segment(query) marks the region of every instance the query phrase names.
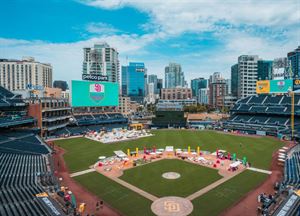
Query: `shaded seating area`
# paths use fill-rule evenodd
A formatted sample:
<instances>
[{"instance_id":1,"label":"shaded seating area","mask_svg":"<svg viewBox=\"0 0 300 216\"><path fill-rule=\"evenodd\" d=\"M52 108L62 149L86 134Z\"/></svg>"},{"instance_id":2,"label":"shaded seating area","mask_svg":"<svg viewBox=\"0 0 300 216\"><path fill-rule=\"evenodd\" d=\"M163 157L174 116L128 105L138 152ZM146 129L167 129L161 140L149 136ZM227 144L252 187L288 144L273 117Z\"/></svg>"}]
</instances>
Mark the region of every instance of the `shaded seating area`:
<instances>
[{"instance_id":1,"label":"shaded seating area","mask_svg":"<svg viewBox=\"0 0 300 216\"><path fill-rule=\"evenodd\" d=\"M296 151L286 160L285 165L285 184L295 186L296 188L300 188L300 150Z\"/></svg>"},{"instance_id":2,"label":"shaded seating area","mask_svg":"<svg viewBox=\"0 0 300 216\"><path fill-rule=\"evenodd\" d=\"M254 95L238 100L230 111L232 116L227 120L222 123L222 127L226 130L233 130L238 131L244 133L253 134L268 135L284 137L290 139L291 135L291 105L292 99L290 95ZM300 124L299 120L300 118L300 95L295 93L294 98L294 115L295 121L294 125L295 129L299 128Z\"/></svg>"},{"instance_id":3,"label":"shaded seating area","mask_svg":"<svg viewBox=\"0 0 300 216\"><path fill-rule=\"evenodd\" d=\"M121 113L102 113L98 114L94 113L90 113L88 114L77 114L73 116L74 118L74 123L79 126L84 126L102 124L123 123L127 123L128 122L128 118L124 117Z\"/></svg>"},{"instance_id":4,"label":"shaded seating area","mask_svg":"<svg viewBox=\"0 0 300 216\"><path fill-rule=\"evenodd\" d=\"M52 175L47 169L47 156L43 155L18 154L10 153L6 153L0 152L0 180L1 184L0 188L0 215L12 215L16 216L21 215L52 215L44 204L39 201L36 195L45 192L40 182L39 178L44 175Z\"/></svg>"},{"instance_id":5,"label":"shaded seating area","mask_svg":"<svg viewBox=\"0 0 300 216\"><path fill-rule=\"evenodd\" d=\"M19 131L13 132L14 131L10 132L5 132L1 134L0 135L0 152L18 153L29 154L47 154L51 152L51 150L47 145L34 134L32 133Z\"/></svg>"}]
</instances>

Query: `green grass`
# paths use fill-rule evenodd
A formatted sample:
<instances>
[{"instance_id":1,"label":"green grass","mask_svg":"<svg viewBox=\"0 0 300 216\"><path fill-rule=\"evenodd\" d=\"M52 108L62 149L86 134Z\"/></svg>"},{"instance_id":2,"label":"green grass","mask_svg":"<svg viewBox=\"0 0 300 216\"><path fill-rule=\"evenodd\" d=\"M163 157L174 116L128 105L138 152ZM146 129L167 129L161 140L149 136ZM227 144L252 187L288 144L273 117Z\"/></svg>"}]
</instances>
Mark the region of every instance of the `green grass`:
<instances>
[{"instance_id":1,"label":"green grass","mask_svg":"<svg viewBox=\"0 0 300 216\"><path fill-rule=\"evenodd\" d=\"M259 185L268 177L264 174L247 170L236 176L212 190L192 201L194 209L190 216L196 216L200 215L205 216L216 216L235 203L251 190ZM99 173L94 172L79 176L73 178L90 191L108 203L114 208L118 210L123 214L129 216L141 216L139 215L147 216L154 215L151 210L151 201L122 186Z\"/></svg>"},{"instance_id":2,"label":"green grass","mask_svg":"<svg viewBox=\"0 0 300 216\"><path fill-rule=\"evenodd\" d=\"M201 146L201 150L215 151L217 148L226 150L237 154L237 158L247 157L254 167L265 169L269 169L270 166L272 153L277 149L282 146L281 142L272 138L264 137L259 138L253 137L246 137L223 134L212 131L165 130L153 130L154 136L143 138L136 140L111 144L105 144L84 138L78 138L54 141L55 143L63 148L67 151L64 157L70 171L70 172L74 172L86 169L95 162L100 155L104 155L108 156L113 155L113 150L122 150L126 153L128 148L134 150L137 146L142 150L144 146L151 147L154 145L158 148L170 145L174 146L176 148L186 148L189 146L195 150L197 146Z\"/></svg>"},{"instance_id":3,"label":"green grass","mask_svg":"<svg viewBox=\"0 0 300 216\"><path fill-rule=\"evenodd\" d=\"M194 205L194 209L191 215L196 216L200 215L203 216L216 216L231 206L235 203L251 190L256 187L260 184L267 178L266 174L255 172L248 170L227 181L221 185L201 196L192 201L193 205Z\"/></svg>"},{"instance_id":4,"label":"green grass","mask_svg":"<svg viewBox=\"0 0 300 216\"><path fill-rule=\"evenodd\" d=\"M118 210L123 214L129 216L150 216L154 215L151 210L152 201L151 201L128 189L122 186L99 173L94 172L75 177L73 178L87 189L94 194L98 196L106 202L108 203L114 208Z\"/></svg>"},{"instance_id":5,"label":"green grass","mask_svg":"<svg viewBox=\"0 0 300 216\"><path fill-rule=\"evenodd\" d=\"M154 136L131 141L109 144L105 144L84 138L78 138L55 141L55 144L60 146L66 150L64 157L70 171L74 172L86 169L97 160L100 155L104 155L108 156L113 155L113 150L122 150L126 152L128 148L134 150L137 146L142 150L144 146L151 147L154 145L158 148L162 148L168 145L172 145L176 148L186 148L190 145L193 150L199 145L202 150L215 151L217 148L226 150L232 153L236 153L238 158L247 157L254 167L265 169L269 169L273 152L282 146L282 142L268 137L246 137L223 134L212 131L162 130L154 130ZM209 175L205 174L212 171L208 168L202 167L191 164L186 165L187 162L173 160L171 161L165 160L151 164L145 165L126 171L123 177L121 178L157 196L173 195L182 196L186 196L216 180L219 176L215 173ZM152 202L145 198L126 188L98 173L89 173L81 176L75 177L76 181L127 216L144 216L153 215L150 208ZM247 170L198 198L193 200L194 210L192 215L213 215L217 215L235 203L243 196L261 183L266 179L267 175ZM184 176L166 186L166 181L173 181L171 180L164 180L160 176L163 171L176 171Z\"/></svg>"},{"instance_id":6,"label":"green grass","mask_svg":"<svg viewBox=\"0 0 300 216\"><path fill-rule=\"evenodd\" d=\"M205 187L219 179L223 177L218 174L218 171L213 169L183 161L174 159L172 160L167 159L155 162L127 170L124 173L120 178L128 182L129 183L138 187L149 193L159 197L170 196L176 196L185 197ZM164 179L161 175L166 172L177 172L182 176L178 179L172 180Z\"/></svg>"}]
</instances>

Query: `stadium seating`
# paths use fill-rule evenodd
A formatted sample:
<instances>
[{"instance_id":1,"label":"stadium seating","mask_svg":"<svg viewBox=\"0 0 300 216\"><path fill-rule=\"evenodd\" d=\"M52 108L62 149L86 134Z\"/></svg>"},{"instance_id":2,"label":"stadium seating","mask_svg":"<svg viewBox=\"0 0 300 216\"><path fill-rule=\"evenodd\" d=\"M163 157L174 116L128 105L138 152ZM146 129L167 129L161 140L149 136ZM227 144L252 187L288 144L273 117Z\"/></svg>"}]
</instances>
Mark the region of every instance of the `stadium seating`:
<instances>
[{"instance_id":1,"label":"stadium seating","mask_svg":"<svg viewBox=\"0 0 300 216\"><path fill-rule=\"evenodd\" d=\"M14 94L8 90L1 86L0 87L0 96L9 98L14 97Z\"/></svg>"},{"instance_id":2,"label":"stadium seating","mask_svg":"<svg viewBox=\"0 0 300 216\"><path fill-rule=\"evenodd\" d=\"M293 152L290 157L286 160L285 167L285 184L295 186L296 188L300 188L300 151L298 150L294 152Z\"/></svg>"},{"instance_id":3,"label":"stadium seating","mask_svg":"<svg viewBox=\"0 0 300 216\"><path fill-rule=\"evenodd\" d=\"M127 124L121 124L115 123L117 124L103 124L97 125L79 126L69 126L56 131L54 135L55 137L70 136L83 135L87 133L88 132L94 131L107 130L109 131L115 128L127 128Z\"/></svg>"},{"instance_id":4,"label":"stadium seating","mask_svg":"<svg viewBox=\"0 0 300 216\"><path fill-rule=\"evenodd\" d=\"M7 153L0 153L0 180L1 184L0 197L0 215L12 215L16 216L21 215L51 215L51 214L44 205L37 199L36 194L45 192L39 179L44 178L43 176L52 176L52 173L47 168L47 157L44 155L17 154ZM54 186L57 184L52 178L51 181L47 181L46 186Z\"/></svg>"},{"instance_id":5,"label":"stadium seating","mask_svg":"<svg viewBox=\"0 0 300 216\"><path fill-rule=\"evenodd\" d=\"M248 100L247 104L263 104L261 103L265 100L267 96L265 95L254 95L256 96L251 96L249 102Z\"/></svg>"},{"instance_id":6,"label":"stadium seating","mask_svg":"<svg viewBox=\"0 0 300 216\"><path fill-rule=\"evenodd\" d=\"M25 132L19 131L21 132L7 132L3 134L0 134L0 152L22 153L35 154L47 154L51 152L51 151L48 146L41 141L37 136L31 133Z\"/></svg>"},{"instance_id":7,"label":"stadium seating","mask_svg":"<svg viewBox=\"0 0 300 216\"><path fill-rule=\"evenodd\" d=\"M245 131L249 133L256 133L256 131L267 131L267 135L276 135L280 133L288 135L291 134L290 122L291 114L291 96L287 95L254 95L238 100L231 110L231 116L228 121L223 122L223 126L225 129L229 129ZM300 128L300 95L295 94L294 103L295 128Z\"/></svg>"},{"instance_id":8,"label":"stadium seating","mask_svg":"<svg viewBox=\"0 0 300 216\"><path fill-rule=\"evenodd\" d=\"M33 125L35 121L35 119L27 116L27 109L26 104L22 98L18 95L16 95L4 88L0 86L0 128L5 128L17 126L29 125Z\"/></svg>"},{"instance_id":9,"label":"stadium seating","mask_svg":"<svg viewBox=\"0 0 300 216\"><path fill-rule=\"evenodd\" d=\"M94 113L91 113L87 114L78 114L74 115L75 124L79 126L97 125L102 124L122 123L126 123L128 122L128 118L126 118L120 113L104 113L98 114Z\"/></svg>"}]
</instances>

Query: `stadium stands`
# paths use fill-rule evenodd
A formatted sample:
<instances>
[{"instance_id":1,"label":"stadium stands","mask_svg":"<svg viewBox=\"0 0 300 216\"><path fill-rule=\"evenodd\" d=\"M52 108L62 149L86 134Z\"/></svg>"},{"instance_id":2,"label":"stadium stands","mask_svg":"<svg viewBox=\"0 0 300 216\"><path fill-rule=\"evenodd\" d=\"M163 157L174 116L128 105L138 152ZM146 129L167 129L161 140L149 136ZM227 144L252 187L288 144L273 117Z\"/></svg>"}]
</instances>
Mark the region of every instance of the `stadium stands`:
<instances>
[{"instance_id":1,"label":"stadium stands","mask_svg":"<svg viewBox=\"0 0 300 216\"><path fill-rule=\"evenodd\" d=\"M286 185L292 185L296 188L300 189L300 147L298 146L296 146L292 151L286 161L285 166L285 172L284 181Z\"/></svg>"},{"instance_id":2,"label":"stadium stands","mask_svg":"<svg viewBox=\"0 0 300 216\"><path fill-rule=\"evenodd\" d=\"M20 153L27 154L47 154L51 152L51 149L39 139L39 137L34 134L27 131L14 131L10 132L0 133L0 152Z\"/></svg>"},{"instance_id":3,"label":"stadium stands","mask_svg":"<svg viewBox=\"0 0 300 216\"><path fill-rule=\"evenodd\" d=\"M93 113L90 113L86 114L74 114L74 123L79 126L97 125L102 124L110 124L114 123L123 124L128 122L128 118L124 117L121 113L105 113L97 114Z\"/></svg>"},{"instance_id":4,"label":"stadium stands","mask_svg":"<svg viewBox=\"0 0 300 216\"><path fill-rule=\"evenodd\" d=\"M19 95L16 95L11 92L0 86L0 128L6 128L14 126L31 125L35 122L34 118L30 117L27 116L26 104Z\"/></svg>"},{"instance_id":5,"label":"stadium stands","mask_svg":"<svg viewBox=\"0 0 300 216\"><path fill-rule=\"evenodd\" d=\"M65 128L58 130L55 132L54 137L73 136L81 135L85 135L87 132L96 131L105 130L109 131L115 128L127 128L127 124L121 124L115 123L117 124L102 124L98 125L80 126L69 126Z\"/></svg>"},{"instance_id":6,"label":"stadium stands","mask_svg":"<svg viewBox=\"0 0 300 216\"><path fill-rule=\"evenodd\" d=\"M50 187L55 188L57 184L52 176L51 171L47 169L48 160L47 156L43 155L17 154L0 152L0 180L1 184L0 197L0 215L6 216L31 215L53 215L45 203L41 202L36 195L45 192L45 187L50 188Z\"/></svg>"},{"instance_id":7,"label":"stadium stands","mask_svg":"<svg viewBox=\"0 0 300 216\"><path fill-rule=\"evenodd\" d=\"M254 95L239 100L234 106L231 110L231 116L229 120L223 122L223 128L228 129L234 130L238 130L253 134L257 133L257 131L265 131L267 135L272 135L277 136L278 134L287 135L291 134L291 123L290 119L291 115L291 96L287 95ZM296 129L300 126L300 95L295 95L294 104L295 102L295 123L294 125Z\"/></svg>"}]
</instances>

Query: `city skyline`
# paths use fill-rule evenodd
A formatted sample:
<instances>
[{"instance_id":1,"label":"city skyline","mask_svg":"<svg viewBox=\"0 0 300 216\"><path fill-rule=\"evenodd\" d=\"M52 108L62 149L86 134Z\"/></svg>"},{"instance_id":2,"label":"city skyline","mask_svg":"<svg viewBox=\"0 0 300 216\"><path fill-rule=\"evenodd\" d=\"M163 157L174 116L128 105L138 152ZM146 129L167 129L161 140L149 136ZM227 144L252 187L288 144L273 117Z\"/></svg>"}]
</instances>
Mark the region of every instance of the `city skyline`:
<instances>
[{"instance_id":1,"label":"city skyline","mask_svg":"<svg viewBox=\"0 0 300 216\"><path fill-rule=\"evenodd\" d=\"M179 1L165 1L156 6L155 2L143 1L99 1L95 0L83 1L61 1L52 0L47 2L14 0L3 2L3 12L0 16L2 26L5 31L0 32L0 57L20 59L24 56L32 56L41 62L48 62L52 64L54 80L61 80L80 79L82 67L82 48L105 41L120 52L120 65L124 65L128 62L144 62L148 70L148 74L156 74L160 78L164 77L164 69L171 61L181 64L188 83L192 78L203 77L208 78L213 72L221 71L225 78L230 78L230 69L240 55L259 55L262 59L271 60L275 58L286 57L286 53L295 49L299 44L300 27L296 25L299 18L299 13L292 13L300 7L298 1L289 1L283 9L280 2L273 2L269 5L269 1L239 3L233 0L227 4L223 4L218 1L213 1L209 3L205 1L190 1L183 3ZM53 11L55 11L55 16L51 16ZM49 10L42 10L45 6ZM249 15L255 12L255 16ZM27 22L31 25L23 25Z\"/></svg>"}]
</instances>

